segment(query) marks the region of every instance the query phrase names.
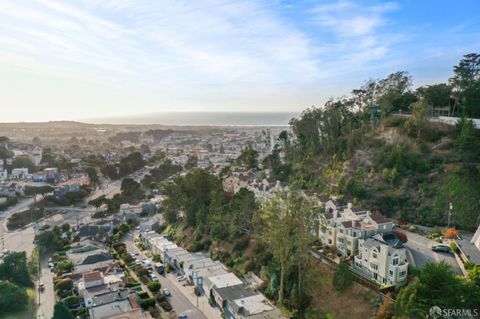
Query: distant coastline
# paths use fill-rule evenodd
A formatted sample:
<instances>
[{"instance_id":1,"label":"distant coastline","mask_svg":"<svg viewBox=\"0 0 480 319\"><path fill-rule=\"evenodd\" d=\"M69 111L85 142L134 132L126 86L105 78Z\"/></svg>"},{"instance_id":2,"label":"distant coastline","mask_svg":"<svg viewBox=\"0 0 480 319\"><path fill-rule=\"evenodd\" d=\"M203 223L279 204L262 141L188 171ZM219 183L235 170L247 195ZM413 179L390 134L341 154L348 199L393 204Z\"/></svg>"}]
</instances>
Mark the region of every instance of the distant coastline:
<instances>
[{"instance_id":1,"label":"distant coastline","mask_svg":"<svg viewBox=\"0 0 480 319\"><path fill-rule=\"evenodd\" d=\"M301 113L297 112L230 112L167 112L163 113L153 113L140 115L111 117L87 118L79 119L79 121L95 124L131 124L150 125L155 124L175 126L243 126L247 127L262 126L288 126L289 121L294 117L298 117Z\"/></svg>"}]
</instances>

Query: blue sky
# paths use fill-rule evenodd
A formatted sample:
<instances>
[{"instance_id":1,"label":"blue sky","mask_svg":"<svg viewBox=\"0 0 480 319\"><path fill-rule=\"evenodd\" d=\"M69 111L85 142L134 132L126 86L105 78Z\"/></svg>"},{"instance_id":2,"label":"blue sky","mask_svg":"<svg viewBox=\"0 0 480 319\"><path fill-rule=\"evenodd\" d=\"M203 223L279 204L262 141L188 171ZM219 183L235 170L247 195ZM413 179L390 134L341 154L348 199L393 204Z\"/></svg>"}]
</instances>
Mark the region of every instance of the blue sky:
<instances>
[{"instance_id":1,"label":"blue sky","mask_svg":"<svg viewBox=\"0 0 480 319\"><path fill-rule=\"evenodd\" d=\"M35 0L0 0L0 103L2 111L1 121L36 121L85 118L173 111L299 111L312 105L322 105L329 97L345 95L369 78L379 78L399 70L408 70L414 78L414 86L447 81L453 67L465 53L480 52L480 1L453 0L355 1L272 0L268 1L244 0L89 0L67 1Z\"/></svg>"}]
</instances>

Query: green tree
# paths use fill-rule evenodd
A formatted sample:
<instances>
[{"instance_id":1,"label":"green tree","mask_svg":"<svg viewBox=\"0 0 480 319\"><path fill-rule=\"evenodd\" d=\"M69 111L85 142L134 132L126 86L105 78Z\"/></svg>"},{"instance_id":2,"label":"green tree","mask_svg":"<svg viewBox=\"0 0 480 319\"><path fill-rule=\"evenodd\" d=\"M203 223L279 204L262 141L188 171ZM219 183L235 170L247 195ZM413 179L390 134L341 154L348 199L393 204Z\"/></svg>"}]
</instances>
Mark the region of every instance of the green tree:
<instances>
[{"instance_id":1,"label":"green tree","mask_svg":"<svg viewBox=\"0 0 480 319\"><path fill-rule=\"evenodd\" d=\"M410 91L412 84L412 79L408 72L404 71L400 71L391 74L386 78L378 81L376 88L378 96L377 98L377 102L381 108L384 115L389 115L392 111L403 110L408 110L409 105L417 99Z\"/></svg>"},{"instance_id":2,"label":"green tree","mask_svg":"<svg viewBox=\"0 0 480 319\"><path fill-rule=\"evenodd\" d=\"M198 166L198 157L195 155L189 155L187 161L186 165L185 163L185 168L190 169Z\"/></svg>"},{"instance_id":3,"label":"green tree","mask_svg":"<svg viewBox=\"0 0 480 319\"><path fill-rule=\"evenodd\" d=\"M119 172L120 176L125 176L134 172L144 167L146 164L141 153L139 152L133 152L120 160L119 167Z\"/></svg>"},{"instance_id":4,"label":"green tree","mask_svg":"<svg viewBox=\"0 0 480 319\"><path fill-rule=\"evenodd\" d=\"M119 178L120 177L118 165L114 164L107 164L103 166L102 165L101 170L102 174L108 177L109 179L114 180Z\"/></svg>"},{"instance_id":5,"label":"green tree","mask_svg":"<svg viewBox=\"0 0 480 319\"><path fill-rule=\"evenodd\" d=\"M6 314L6 312L17 311L21 310L25 308L28 302L28 297L26 291L13 283L4 280L0 280L0 313Z\"/></svg>"},{"instance_id":6,"label":"green tree","mask_svg":"<svg viewBox=\"0 0 480 319\"><path fill-rule=\"evenodd\" d=\"M480 116L480 54L476 53L472 53L464 55L463 59L454 68L454 75L450 80L451 85L454 87L460 114L470 117L476 117Z\"/></svg>"},{"instance_id":7,"label":"green tree","mask_svg":"<svg viewBox=\"0 0 480 319\"><path fill-rule=\"evenodd\" d=\"M452 91L450 85L443 83L419 87L415 92L426 101L429 106L433 107L445 107L450 105L450 100Z\"/></svg>"},{"instance_id":8,"label":"green tree","mask_svg":"<svg viewBox=\"0 0 480 319\"><path fill-rule=\"evenodd\" d=\"M99 184L100 180L98 175L98 171L95 167L91 166L88 166L85 170L90 180L93 187L96 188Z\"/></svg>"},{"instance_id":9,"label":"green tree","mask_svg":"<svg viewBox=\"0 0 480 319\"><path fill-rule=\"evenodd\" d=\"M427 263L419 273L418 278L402 289L399 293L395 307L396 314L406 316L410 318L424 318L432 306L438 306L441 308L468 308L476 306L480 297L480 292L477 286L471 284L458 278L456 274L448 264L443 261L439 263Z\"/></svg>"},{"instance_id":10,"label":"green tree","mask_svg":"<svg viewBox=\"0 0 480 319\"><path fill-rule=\"evenodd\" d=\"M220 179L206 170L202 169L195 169L186 175L175 178L173 183L163 186L163 193L166 198L164 201L165 212L167 220L172 221L176 220L177 214L183 212L188 226L207 226L210 213L214 211L221 203L223 196L223 189Z\"/></svg>"},{"instance_id":11,"label":"green tree","mask_svg":"<svg viewBox=\"0 0 480 319\"><path fill-rule=\"evenodd\" d=\"M407 121L409 132L410 130L410 135L414 135L417 139L421 137L423 132L427 128L429 124L428 117L431 113L431 108L425 99L421 99L411 105L412 117Z\"/></svg>"},{"instance_id":12,"label":"green tree","mask_svg":"<svg viewBox=\"0 0 480 319\"><path fill-rule=\"evenodd\" d=\"M342 261L337 267L335 270L332 283L334 288L339 292L342 293L346 291L353 283L353 275L349 269L347 263Z\"/></svg>"},{"instance_id":13,"label":"green tree","mask_svg":"<svg viewBox=\"0 0 480 319\"><path fill-rule=\"evenodd\" d=\"M276 196L267 200L257 216L258 227L261 227L261 231L259 231L261 238L271 251L275 259L280 265L279 283L278 290L278 303L283 305L285 298L285 286L287 275L293 267L298 266L305 262L308 255L307 246L312 239L310 231L314 223L312 203L306 200L304 196L290 193L288 193L283 196L276 194ZM303 267L298 267L298 295L302 295L302 281L305 276L305 271L302 272Z\"/></svg>"},{"instance_id":14,"label":"green tree","mask_svg":"<svg viewBox=\"0 0 480 319\"><path fill-rule=\"evenodd\" d=\"M478 143L477 137L478 133L475 128L473 121L465 118L466 117L461 117L456 125L456 132L455 137L454 144L457 150L461 153L464 160L468 159L472 152L478 151L477 147Z\"/></svg>"},{"instance_id":15,"label":"green tree","mask_svg":"<svg viewBox=\"0 0 480 319\"><path fill-rule=\"evenodd\" d=\"M34 164L31 159L27 156L18 156L14 158L11 166L13 167L11 168L28 168L29 172L35 172L36 170L36 168Z\"/></svg>"},{"instance_id":16,"label":"green tree","mask_svg":"<svg viewBox=\"0 0 480 319\"><path fill-rule=\"evenodd\" d=\"M27 186L29 185L25 186L24 191L25 195L29 196L33 196L40 195L44 197L46 194L51 193L55 190L54 189L53 187L48 185L42 186Z\"/></svg>"},{"instance_id":17,"label":"green tree","mask_svg":"<svg viewBox=\"0 0 480 319\"><path fill-rule=\"evenodd\" d=\"M13 283L18 285L31 287L33 284L31 277L28 271L27 263L26 252L13 252L4 257L3 261L0 265L0 280L7 280Z\"/></svg>"},{"instance_id":18,"label":"green tree","mask_svg":"<svg viewBox=\"0 0 480 319\"><path fill-rule=\"evenodd\" d=\"M239 157L238 158L239 163L248 169L257 169L258 165L258 152L253 148L254 147L250 144L243 148Z\"/></svg>"},{"instance_id":19,"label":"green tree","mask_svg":"<svg viewBox=\"0 0 480 319\"><path fill-rule=\"evenodd\" d=\"M75 318L69 310L67 306L63 303L61 302L57 302L54 307L54 311L52 319L73 319Z\"/></svg>"},{"instance_id":20,"label":"green tree","mask_svg":"<svg viewBox=\"0 0 480 319\"><path fill-rule=\"evenodd\" d=\"M133 201L142 199L144 197L144 193L141 187L141 184L135 181L134 179L130 178L126 178L122 180L121 187L121 191L123 196L129 201Z\"/></svg>"}]
</instances>

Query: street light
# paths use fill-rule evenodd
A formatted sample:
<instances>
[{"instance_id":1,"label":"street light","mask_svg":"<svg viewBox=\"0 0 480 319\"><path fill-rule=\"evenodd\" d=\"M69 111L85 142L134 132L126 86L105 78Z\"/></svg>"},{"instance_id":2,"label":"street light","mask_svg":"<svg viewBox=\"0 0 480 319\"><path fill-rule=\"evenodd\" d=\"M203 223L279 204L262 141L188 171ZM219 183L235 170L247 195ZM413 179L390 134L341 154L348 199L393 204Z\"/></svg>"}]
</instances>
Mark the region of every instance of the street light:
<instances>
[{"instance_id":1,"label":"street light","mask_svg":"<svg viewBox=\"0 0 480 319\"><path fill-rule=\"evenodd\" d=\"M453 205L450 201L449 206L448 219L447 228L450 228L450 221L452 214L453 209Z\"/></svg>"}]
</instances>

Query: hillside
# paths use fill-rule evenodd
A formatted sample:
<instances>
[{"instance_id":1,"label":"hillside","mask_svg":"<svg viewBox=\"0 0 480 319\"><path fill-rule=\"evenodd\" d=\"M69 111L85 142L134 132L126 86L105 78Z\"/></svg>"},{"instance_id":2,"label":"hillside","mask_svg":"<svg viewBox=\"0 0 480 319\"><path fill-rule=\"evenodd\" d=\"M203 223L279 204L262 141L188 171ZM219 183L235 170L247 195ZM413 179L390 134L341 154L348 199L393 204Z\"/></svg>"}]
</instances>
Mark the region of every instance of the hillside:
<instances>
[{"instance_id":1,"label":"hillside","mask_svg":"<svg viewBox=\"0 0 480 319\"><path fill-rule=\"evenodd\" d=\"M394 115L383 119L374 130L356 135L357 142L348 155L337 152L331 153L321 152L305 161L300 165L294 161L293 167L297 168L294 180L300 177L306 181L301 186L310 191L326 195L335 194L373 211L378 211L387 216L410 222L431 226L447 225L448 204L452 202L454 210L450 223L464 229L473 230L478 223L478 213L480 209L480 165L478 154L474 150L463 155L456 146L456 127L426 121L422 135L412 135L408 128L412 119Z\"/></svg>"}]
</instances>

